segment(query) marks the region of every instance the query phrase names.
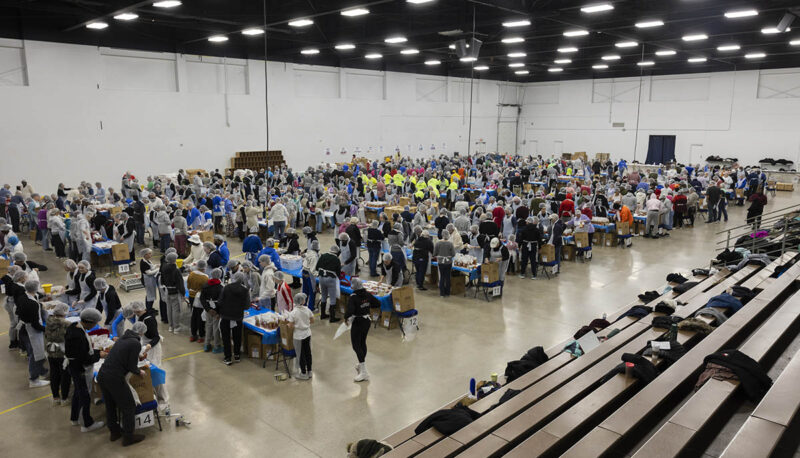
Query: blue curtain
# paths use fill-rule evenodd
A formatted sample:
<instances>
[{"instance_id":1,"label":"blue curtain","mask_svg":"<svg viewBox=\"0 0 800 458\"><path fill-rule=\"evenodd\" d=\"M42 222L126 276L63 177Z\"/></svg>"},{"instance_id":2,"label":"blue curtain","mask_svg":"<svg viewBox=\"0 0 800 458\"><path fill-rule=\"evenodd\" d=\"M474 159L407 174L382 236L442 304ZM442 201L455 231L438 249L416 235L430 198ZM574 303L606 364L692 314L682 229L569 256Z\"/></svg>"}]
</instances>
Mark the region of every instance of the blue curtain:
<instances>
[{"instance_id":1,"label":"blue curtain","mask_svg":"<svg viewBox=\"0 0 800 458\"><path fill-rule=\"evenodd\" d=\"M675 146L676 136L665 136L651 135L649 138L649 144L647 156L645 163L648 164L661 164L673 161L675 158Z\"/></svg>"},{"instance_id":2,"label":"blue curtain","mask_svg":"<svg viewBox=\"0 0 800 458\"><path fill-rule=\"evenodd\" d=\"M671 162L675 160L675 148L676 136L663 136L661 163L666 163Z\"/></svg>"}]
</instances>

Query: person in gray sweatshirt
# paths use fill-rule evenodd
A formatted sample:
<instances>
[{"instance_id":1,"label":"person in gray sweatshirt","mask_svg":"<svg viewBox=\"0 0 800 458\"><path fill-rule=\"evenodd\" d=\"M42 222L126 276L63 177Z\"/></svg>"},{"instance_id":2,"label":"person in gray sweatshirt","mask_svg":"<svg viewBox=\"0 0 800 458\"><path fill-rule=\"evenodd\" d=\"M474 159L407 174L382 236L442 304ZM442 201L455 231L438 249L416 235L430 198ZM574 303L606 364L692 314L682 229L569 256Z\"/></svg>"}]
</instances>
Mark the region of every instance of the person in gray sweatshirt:
<instances>
[{"instance_id":1,"label":"person in gray sweatshirt","mask_svg":"<svg viewBox=\"0 0 800 458\"><path fill-rule=\"evenodd\" d=\"M449 240L450 236L449 231L442 231L441 239L436 243L433 254L437 261L439 273L439 288L441 297L446 297L450 295L451 283L452 262L455 255L455 249L453 243Z\"/></svg>"}]
</instances>

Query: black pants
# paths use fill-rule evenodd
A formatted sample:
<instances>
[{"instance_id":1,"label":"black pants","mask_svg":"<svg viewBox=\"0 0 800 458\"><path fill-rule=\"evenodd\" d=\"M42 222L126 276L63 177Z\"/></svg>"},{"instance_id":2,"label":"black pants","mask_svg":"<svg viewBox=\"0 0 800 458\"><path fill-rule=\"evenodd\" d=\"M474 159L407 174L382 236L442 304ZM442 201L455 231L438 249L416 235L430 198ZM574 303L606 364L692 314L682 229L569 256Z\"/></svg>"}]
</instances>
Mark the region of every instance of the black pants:
<instances>
[{"instance_id":1,"label":"black pants","mask_svg":"<svg viewBox=\"0 0 800 458\"><path fill-rule=\"evenodd\" d=\"M301 373L308 373L312 371L312 365L311 342L311 336L301 340L301 346L298 361L299 366Z\"/></svg>"},{"instance_id":2,"label":"black pants","mask_svg":"<svg viewBox=\"0 0 800 458\"><path fill-rule=\"evenodd\" d=\"M367 347L366 340L371 324L371 320L361 317L355 317L351 329L351 341L352 347L358 359L359 363L364 363L367 353Z\"/></svg>"},{"instance_id":3,"label":"black pants","mask_svg":"<svg viewBox=\"0 0 800 458\"><path fill-rule=\"evenodd\" d=\"M451 292L451 282L452 264L442 264L438 264L439 276L439 286L440 296L449 296Z\"/></svg>"},{"instance_id":4,"label":"black pants","mask_svg":"<svg viewBox=\"0 0 800 458\"><path fill-rule=\"evenodd\" d=\"M527 243L523 243L521 251L520 270L520 275L524 275L529 261L530 263L532 276L536 278L537 272L537 257L538 247L536 244L532 244L531 249L528 249Z\"/></svg>"},{"instance_id":5,"label":"black pants","mask_svg":"<svg viewBox=\"0 0 800 458\"><path fill-rule=\"evenodd\" d=\"M57 257L62 258L66 257L66 254L64 242L60 237L60 236L54 233L51 233L51 240Z\"/></svg>"},{"instance_id":6,"label":"black pants","mask_svg":"<svg viewBox=\"0 0 800 458\"><path fill-rule=\"evenodd\" d=\"M135 427L135 402L130 389L125 381L124 377L108 377L101 373L97 376L97 381L102 393L106 408L106 420L107 426L111 433L120 433L124 435L133 435ZM118 408L120 412L122 426L121 429L117 416Z\"/></svg>"},{"instance_id":7,"label":"black pants","mask_svg":"<svg viewBox=\"0 0 800 458\"><path fill-rule=\"evenodd\" d=\"M163 298L159 297L159 312L161 319L162 323L169 323L168 319L168 315L167 308L168 306L166 302Z\"/></svg>"},{"instance_id":8,"label":"black pants","mask_svg":"<svg viewBox=\"0 0 800 458\"><path fill-rule=\"evenodd\" d=\"M86 383L86 379L83 368L78 369L70 365L68 369L71 378L74 385L74 390L72 399L70 421L78 421L79 413L83 418L83 426L88 427L92 425L94 421L90 414L90 406L91 402L89 388ZM92 370L91 368L86 370Z\"/></svg>"},{"instance_id":9,"label":"black pants","mask_svg":"<svg viewBox=\"0 0 800 458\"><path fill-rule=\"evenodd\" d=\"M373 277L378 276L377 271L377 265L379 261L381 254L381 245L373 246L369 246L368 244L367 248L369 256L368 261L370 271L370 275Z\"/></svg>"},{"instance_id":10,"label":"black pants","mask_svg":"<svg viewBox=\"0 0 800 458\"><path fill-rule=\"evenodd\" d=\"M222 222L223 216L221 215L214 215L213 218L213 224L215 233L221 233L222 231Z\"/></svg>"},{"instance_id":11,"label":"black pants","mask_svg":"<svg viewBox=\"0 0 800 458\"><path fill-rule=\"evenodd\" d=\"M62 399L67 400L71 383L71 378L68 372L63 367L64 358L52 358L48 357L48 361L50 370L50 386L53 399Z\"/></svg>"},{"instance_id":12,"label":"black pants","mask_svg":"<svg viewBox=\"0 0 800 458\"><path fill-rule=\"evenodd\" d=\"M225 359L230 359L232 354L231 347L231 337L233 341L233 355L239 358L242 339L242 319L236 321L234 322L238 325L232 329L230 327L232 320L224 319L224 318L220 320L220 331L223 342L224 354Z\"/></svg>"},{"instance_id":13,"label":"black pants","mask_svg":"<svg viewBox=\"0 0 800 458\"><path fill-rule=\"evenodd\" d=\"M201 317L203 310L202 308L192 307L191 323L191 336L196 337L205 338L205 325Z\"/></svg>"},{"instance_id":14,"label":"black pants","mask_svg":"<svg viewBox=\"0 0 800 458\"><path fill-rule=\"evenodd\" d=\"M415 259L414 262L417 287L422 288L424 285L424 280L428 265L428 258L423 258L421 259Z\"/></svg>"}]
</instances>

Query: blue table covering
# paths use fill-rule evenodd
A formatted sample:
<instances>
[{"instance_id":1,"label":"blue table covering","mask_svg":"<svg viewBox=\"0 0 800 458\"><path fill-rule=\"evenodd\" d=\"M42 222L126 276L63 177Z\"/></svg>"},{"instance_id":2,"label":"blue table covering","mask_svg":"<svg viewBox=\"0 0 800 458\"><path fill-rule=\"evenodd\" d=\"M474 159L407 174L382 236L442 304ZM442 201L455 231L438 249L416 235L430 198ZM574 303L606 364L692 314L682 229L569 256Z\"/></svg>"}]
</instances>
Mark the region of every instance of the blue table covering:
<instances>
[{"instance_id":1,"label":"blue table covering","mask_svg":"<svg viewBox=\"0 0 800 458\"><path fill-rule=\"evenodd\" d=\"M244 327L251 331L261 335L262 337L262 344L266 345L277 344L280 342L280 334L279 329L271 330L267 330L256 326L246 322L244 322ZM275 313L270 310L266 309L257 310L251 307L245 311L245 317L249 317L269 313Z\"/></svg>"}]
</instances>

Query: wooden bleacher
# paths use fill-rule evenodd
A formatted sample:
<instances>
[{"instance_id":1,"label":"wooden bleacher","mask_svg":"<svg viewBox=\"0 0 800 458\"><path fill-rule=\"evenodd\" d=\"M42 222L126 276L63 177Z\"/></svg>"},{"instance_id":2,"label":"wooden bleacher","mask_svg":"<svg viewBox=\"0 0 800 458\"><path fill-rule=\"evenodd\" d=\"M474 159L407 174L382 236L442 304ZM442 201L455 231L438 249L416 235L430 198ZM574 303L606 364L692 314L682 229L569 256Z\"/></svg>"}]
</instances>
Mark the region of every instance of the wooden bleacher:
<instances>
[{"instance_id":1,"label":"wooden bleacher","mask_svg":"<svg viewBox=\"0 0 800 458\"><path fill-rule=\"evenodd\" d=\"M415 435L419 421L389 436L385 441L396 448L386 456L448 457L531 456L619 456L624 455L649 456L703 455L703 442L696 441L706 424L721 415L723 404L735 395L736 383L711 380L693 396L688 395L702 369L704 356L726 348L738 348L758 361L768 361L767 355L773 355L787 339L794 338L800 325L800 293L795 294L800 276L800 261L778 277L774 273L777 267L797 260L797 253L787 253L767 266L749 265L735 273L724 271L705 279L677 299L687 304L677 308L675 315L687 318L705 306L709 299L738 284L756 291L756 296L735 314L706 336L694 332L679 331L677 339L688 351L667 369L664 361L656 358L651 361L664 372L648 384L622 373L603 379L620 362L623 353L641 354L652 340L662 337L666 330L651 327L654 312L642 319L627 317L615 322L618 317L639 301L627 305L607 318L613 324L597 334L602 337L617 327L620 332L577 359L563 352L563 343L547 350L548 361L468 407L481 417L447 437L432 428ZM793 361L744 426L734 440L744 441L768 427L773 447L786 434L800 407L800 392L792 384L800 373L800 362ZM729 446L725 456L768 456L770 448L757 454L743 454ZM691 396L692 402L684 405L659 429L659 422ZM520 390L519 394L497 406L499 399L509 389ZM653 307L662 299L675 296L668 292L647 305ZM788 407L775 402L775 398L791 400ZM454 400L441 408L452 407L459 400ZM714 401L716 408L710 409L705 405Z\"/></svg>"}]
</instances>

